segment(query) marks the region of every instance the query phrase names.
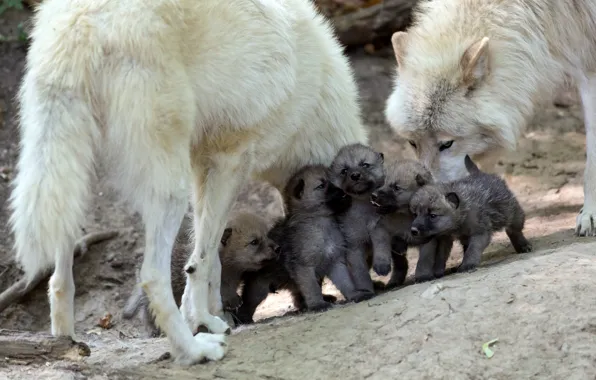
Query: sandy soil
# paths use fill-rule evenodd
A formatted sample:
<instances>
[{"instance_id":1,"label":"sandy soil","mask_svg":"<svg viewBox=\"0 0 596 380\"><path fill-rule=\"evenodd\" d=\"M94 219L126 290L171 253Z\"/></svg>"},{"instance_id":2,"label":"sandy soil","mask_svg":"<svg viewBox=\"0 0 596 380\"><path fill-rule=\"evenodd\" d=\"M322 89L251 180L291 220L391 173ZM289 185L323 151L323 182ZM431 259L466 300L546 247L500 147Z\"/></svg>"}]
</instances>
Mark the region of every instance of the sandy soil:
<instances>
[{"instance_id":1,"label":"sandy soil","mask_svg":"<svg viewBox=\"0 0 596 380\"><path fill-rule=\"evenodd\" d=\"M165 339L146 339L139 321L121 320L122 306L134 284L134 271L143 253L143 233L139 218L100 180L94 187L95 198L84 230L97 231L114 228L121 230L120 237L93 247L76 265L76 330L79 338L91 345L92 355L81 361L19 364L0 358L0 378L107 379L173 378L279 379L381 379L386 378L445 379L596 379L596 240L573 237L575 217L582 203L582 184L585 155L585 139L582 114L575 92L570 92L566 107L547 106L540 112L520 143L520 150L504 157L498 166L527 211L526 234L538 251L532 254L516 255L503 233L497 234L484 256L482 268L471 274L449 276L439 281L409 286L379 296L367 302L336 307L326 313L282 316L291 309L287 293L269 297L256 313L261 324L236 329L229 340L230 350L223 361L179 369L168 360L153 362L169 349ZM17 153L18 139L13 100L22 72L26 50L20 42L0 42L0 217L0 291L21 275L12 264L12 237L8 232L6 202ZM364 118L371 132L371 144L388 155L411 156L403 142L392 136L381 113L392 82L393 56L387 48L370 55L360 50L349 53L360 84ZM49 311L45 282L23 300L0 314L0 328L49 331ZM281 214L279 195L264 184L251 184L240 196L237 207L250 209L270 218ZM10 12L0 17L0 35L17 35L17 23L27 19L27 12ZM108 331L95 326L107 311L114 315L115 326ZM482 343L498 337L491 360L480 351ZM450 267L461 261L461 250L457 247L450 260ZM411 270L415 267L416 251L409 252Z\"/></svg>"}]
</instances>

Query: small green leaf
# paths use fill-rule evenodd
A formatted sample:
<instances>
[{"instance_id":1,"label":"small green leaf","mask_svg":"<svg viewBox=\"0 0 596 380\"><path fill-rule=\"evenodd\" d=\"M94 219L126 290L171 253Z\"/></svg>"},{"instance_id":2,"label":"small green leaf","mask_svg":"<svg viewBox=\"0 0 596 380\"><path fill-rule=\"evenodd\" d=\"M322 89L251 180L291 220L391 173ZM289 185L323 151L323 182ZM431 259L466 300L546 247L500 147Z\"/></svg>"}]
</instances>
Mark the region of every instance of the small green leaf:
<instances>
[{"instance_id":1,"label":"small green leaf","mask_svg":"<svg viewBox=\"0 0 596 380\"><path fill-rule=\"evenodd\" d=\"M492 358L494 354L494 352L489 347L498 341L498 338L497 338L483 344L482 347L482 349L484 353L488 358Z\"/></svg>"}]
</instances>

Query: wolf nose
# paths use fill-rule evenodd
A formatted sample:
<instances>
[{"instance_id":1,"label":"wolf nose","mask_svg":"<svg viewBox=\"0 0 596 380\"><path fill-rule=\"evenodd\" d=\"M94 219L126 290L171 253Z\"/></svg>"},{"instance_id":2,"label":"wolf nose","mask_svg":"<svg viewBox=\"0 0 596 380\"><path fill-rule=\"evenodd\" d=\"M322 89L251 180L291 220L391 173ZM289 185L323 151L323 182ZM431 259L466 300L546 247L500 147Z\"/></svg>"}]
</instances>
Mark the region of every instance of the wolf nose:
<instances>
[{"instance_id":1,"label":"wolf nose","mask_svg":"<svg viewBox=\"0 0 596 380\"><path fill-rule=\"evenodd\" d=\"M419 229L415 227L412 227L411 230L411 234L414 236L418 236L419 234Z\"/></svg>"},{"instance_id":2,"label":"wolf nose","mask_svg":"<svg viewBox=\"0 0 596 380\"><path fill-rule=\"evenodd\" d=\"M378 194L376 193L372 193L371 196L371 200L373 201L377 201L378 199Z\"/></svg>"},{"instance_id":3,"label":"wolf nose","mask_svg":"<svg viewBox=\"0 0 596 380\"><path fill-rule=\"evenodd\" d=\"M351 179L355 181L359 179L361 177L360 173L359 173L355 172L357 173L352 173L350 177L351 177Z\"/></svg>"}]
</instances>

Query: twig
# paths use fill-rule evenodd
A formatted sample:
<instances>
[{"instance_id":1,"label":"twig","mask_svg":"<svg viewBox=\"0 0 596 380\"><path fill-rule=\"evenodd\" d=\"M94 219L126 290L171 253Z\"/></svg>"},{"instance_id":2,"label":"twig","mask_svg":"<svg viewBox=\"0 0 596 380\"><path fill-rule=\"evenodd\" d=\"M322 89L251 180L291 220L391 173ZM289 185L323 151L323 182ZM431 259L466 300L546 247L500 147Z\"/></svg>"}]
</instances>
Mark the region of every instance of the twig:
<instances>
[{"instance_id":1,"label":"twig","mask_svg":"<svg viewBox=\"0 0 596 380\"><path fill-rule=\"evenodd\" d=\"M50 276L53 268L49 268L38 273L31 281L27 282L27 278L23 278L17 282L0 294L0 312L1 312L10 305L24 296L32 290L43 280ZM119 233L117 230L101 232L90 233L82 237L76 244L74 250L74 258L85 254L91 245L116 237Z\"/></svg>"}]
</instances>

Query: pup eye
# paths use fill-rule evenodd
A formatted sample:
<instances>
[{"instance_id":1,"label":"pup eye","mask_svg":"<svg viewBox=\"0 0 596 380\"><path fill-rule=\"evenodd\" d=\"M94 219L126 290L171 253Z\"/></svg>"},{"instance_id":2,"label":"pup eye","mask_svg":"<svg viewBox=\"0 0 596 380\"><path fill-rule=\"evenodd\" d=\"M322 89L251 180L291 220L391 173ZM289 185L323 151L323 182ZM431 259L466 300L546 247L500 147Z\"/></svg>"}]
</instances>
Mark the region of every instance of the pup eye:
<instances>
[{"instance_id":1,"label":"pup eye","mask_svg":"<svg viewBox=\"0 0 596 380\"><path fill-rule=\"evenodd\" d=\"M402 190L401 187L400 187L396 184L395 184L391 187L393 187L393 190L397 191L401 191Z\"/></svg>"},{"instance_id":2,"label":"pup eye","mask_svg":"<svg viewBox=\"0 0 596 380\"><path fill-rule=\"evenodd\" d=\"M323 181L323 182L316 187L315 186L315 190L317 190L324 189L324 188L326 184L327 183Z\"/></svg>"},{"instance_id":3,"label":"pup eye","mask_svg":"<svg viewBox=\"0 0 596 380\"><path fill-rule=\"evenodd\" d=\"M410 140L408 141L410 145L414 148L418 148L417 147L416 143L412 140Z\"/></svg>"},{"instance_id":4,"label":"pup eye","mask_svg":"<svg viewBox=\"0 0 596 380\"><path fill-rule=\"evenodd\" d=\"M454 141L452 140L445 142L440 145L439 150L442 151L443 151L450 148L453 144Z\"/></svg>"},{"instance_id":5,"label":"pup eye","mask_svg":"<svg viewBox=\"0 0 596 380\"><path fill-rule=\"evenodd\" d=\"M347 168L346 170L345 168L341 170L340 174L344 176L347 174Z\"/></svg>"},{"instance_id":6,"label":"pup eye","mask_svg":"<svg viewBox=\"0 0 596 380\"><path fill-rule=\"evenodd\" d=\"M435 219L437 216L438 215L432 213L429 215L431 219Z\"/></svg>"},{"instance_id":7,"label":"pup eye","mask_svg":"<svg viewBox=\"0 0 596 380\"><path fill-rule=\"evenodd\" d=\"M363 163L360 165L364 168L369 168L370 166L371 165L367 163Z\"/></svg>"},{"instance_id":8,"label":"pup eye","mask_svg":"<svg viewBox=\"0 0 596 380\"><path fill-rule=\"evenodd\" d=\"M259 244L259 240L257 239L252 240L249 244L255 246Z\"/></svg>"}]
</instances>

